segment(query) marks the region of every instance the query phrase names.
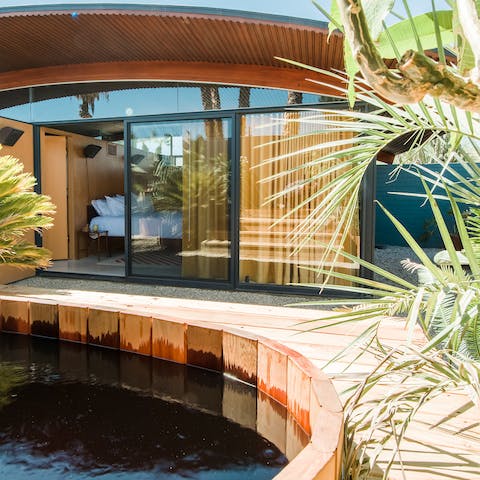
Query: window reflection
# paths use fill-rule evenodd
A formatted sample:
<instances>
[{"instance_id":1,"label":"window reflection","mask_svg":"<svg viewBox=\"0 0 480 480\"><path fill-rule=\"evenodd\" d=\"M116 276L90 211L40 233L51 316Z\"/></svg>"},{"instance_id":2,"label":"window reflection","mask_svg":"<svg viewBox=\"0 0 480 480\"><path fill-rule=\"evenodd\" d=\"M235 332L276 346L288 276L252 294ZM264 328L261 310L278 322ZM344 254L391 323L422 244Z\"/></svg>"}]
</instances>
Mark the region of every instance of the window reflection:
<instances>
[{"instance_id":1,"label":"window reflection","mask_svg":"<svg viewBox=\"0 0 480 480\"><path fill-rule=\"evenodd\" d=\"M98 82L92 83L52 85L0 92L0 116L26 121L43 122L76 120L90 118L106 118L188 112L276 106L282 106L294 103L312 104L328 101L328 97L311 94L301 94L296 101L292 102L292 95L284 90L239 86L169 82Z\"/></svg>"},{"instance_id":2,"label":"window reflection","mask_svg":"<svg viewBox=\"0 0 480 480\"><path fill-rule=\"evenodd\" d=\"M229 277L230 245L229 219L230 215L229 181L231 130L230 119L208 119L195 121L142 123L132 125L130 166L131 172L131 216L132 274L143 276L226 281Z\"/></svg>"},{"instance_id":3,"label":"window reflection","mask_svg":"<svg viewBox=\"0 0 480 480\"><path fill-rule=\"evenodd\" d=\"M314 111L290 111L261 114L250 114L242 116L240 140L240 161L239 282L250 283L286 285L290 283L321 284L325 278L317 272L323 264L337 272L353 275L358 274L358 264L336 255L326 256L325 246L336 234L339 221L346 207L341 205L331 213L330 220L322 229L317 229L314 222L323 208L323 200L330 192L328 185L335 177L342 174L342 170L334 168L337 163L334 154L329 161L316 162L315 160L336 150L335 142L351 137L326 123L322 113ZM344 250L352 254L359 255L359 224L355 221L349 231L342 232L345 236ZM337 279L332 279L338 283L347 283ZM358 209L355 214L358 220Z\"/></svg>"},{"instance_id":4,"label":"window reflection","mask_svg":"<svg viewBox=\"0 0 480 480\"><path fill-rule=\"evenodd\" d=\"M26 88L22 89L12 90L0 92L0 115L3 117L21 121L29 122L33 121L31 111L30 94L31 89Z\"/></svg>"}]
</instances>

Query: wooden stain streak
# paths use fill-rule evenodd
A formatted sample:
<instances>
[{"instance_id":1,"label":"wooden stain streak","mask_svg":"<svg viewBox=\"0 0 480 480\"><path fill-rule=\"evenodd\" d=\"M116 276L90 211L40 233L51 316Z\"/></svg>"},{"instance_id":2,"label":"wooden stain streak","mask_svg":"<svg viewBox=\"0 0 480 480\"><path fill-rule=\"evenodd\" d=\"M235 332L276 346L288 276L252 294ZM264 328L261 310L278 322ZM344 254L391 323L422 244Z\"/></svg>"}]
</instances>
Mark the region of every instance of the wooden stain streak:
<instances>
[{"instance_id":1,"label":"wooden stain streak","mask_svg":"<svg viewBox=\"0 0 480 480\"><path fill-rule=\"evenodd\" d=\"M103 333L99 336L94 337L88 333L88 343L91 344L107 347L117 349L119 348L119 332L114 332L112 333Z\"/></svg>"},{"instance_id":2,"label":"wooden stain streak","mask_svg":"<svg viewBox=\"0 0 480 480\"><path fill-rule=\"evenodd\" d=\"M30 330L28 321L26 321L21 317L7 316L6 320L2 314L1 318L2 330L12 332L24 334L29 334Z\"/></svg>"},{"instance_id":3,"label":"wooden stain streak","mask_svg":"<svg viewBox=\"0 0 480 480\"><path fill-rule=\"evenodd\" d=\"M258 389L262 392L266 394L278 402L282 405L286 407L287 405L287 395L286 390L278 387L272 386L267 385L264 381L260 379L258 383Z\"/></svg>"},{"instance_id":4,"label":"wooden stain streak","mask_svg":"<svg viewBox=\"0 0 480 480\"><path fill-rule=\"evenodd\" d=\"M160 339L153 340L152 345L152 356L169 360L184 364L186 363L186 354L184 345L180 346L168 341L165 337Z\"/></svg>"},{"instance_id":5,"label":"wooden stain streak","mask_svg":"<svg viewBox=\"0 0 480 480\"><path fill-rule=\"evenodd\" d=\"M152 352L152 346L151 341L141 342L137 346L133 346L131 342L127 342L122 335L120 338L120 350L129 351L146 355L151 356Z\"/></svg>"},{"instance_id":6,"label":"wooden stain streak","mask_svg":"<svg viewBox=\"0 0 480 480\"><path fill-rule=\"evenodd\" d=\"M257 376L238 365L229 362L225 364L225 372L240 380L241 380L253 386L257 386Z\"/></svg>"},{"instance_id":7,"label":"wooden stain streak","mask_svg":"<svg viewBox=\"0 0 480 480\"><path fill-rule=\"evenodd\" d=\"M302 408L300 404L294 400L292 402L292 409L291 413L297 422L309 436L311 434L310 417L310 413L308 409Z\"/></svg>"},{"instance_id":8,"label":"wooden stain streak","mask_svg":"<svg viewBox=\"0 0 480 480\"><path fill-rule=\"evenodd\" d=\"M78 331L67 331L60 329L59 332L59 338L61 339L79 343L86 343L87 339L85 335Z\"/></svg>"},{"instance_id":9,"label":"wooden stain streak","mask_svg":"<svg viewBox=\"0 0 480 480\"><path fill-rule=\"evenodd\" d=\"M152 355L152 346L151 342L152 336L152 321L151 317L146 317L135 315L120 313L119 322L120 340L119 349L147 355Z\"/></svg>"},{"instance_id":10,"label":"wooden stain streak","mask_svg":"<svg viewBox=\"0 0 480 480\"><path fill-rule=\"evenodd\" d=\"M222 371L222 357L217 356L211 352L206 352L201 350L187 349L187 363L193 365L198 366L212 370L217 371Z\"/></svg>"},{"instance_id":11,"label":"wooden stain streak","mask_svg":"<svg viewBox=\"0 0 480 480\"><path fill-rule=\"evenodd\" d=\"M59 321L59 338L81 343L86 343L87 339L87 331L88 313L87 308L67 305L59 305L58 315Z\"/></svg>"},{"instance_id":12,"label":"wooden stain streak","mask_svg":"<svg viewBox=\"0 0 480 480\"><path fill-rule=\"evenodd\" d=\"M259 389L267 394L279 402L283 405L287 406L287 372L288 358L286 353L278 351L278 347L274 349L267 344L258 344L258 364L257 371L258 379L257 384Z\"/></svg>"},{"instance_id":13,"label":"wooden stain streak","mask_svg":"<svg viewBox=\"0 0 480 480\"><path fill-rule=\"evenodd\" d=\"M257 382L258 360L257 362L258 352L258 343L256 339L246 338L226 331L223 333L222 344L223 356L225 372L251 385L256 386Z\"/></svg>"},{"instance_id":14,"label":"wooden stain streak","mask_svg":"<svg viewBox=\"0 0 480 480\"><path fill-rule=\"evenodd\" d=\"M53 338L58 338L59 334L59 326L58 321L53 323L45 320L34 320L31 324L31 334L34 335Z\"/></svg>"}]
</instances>

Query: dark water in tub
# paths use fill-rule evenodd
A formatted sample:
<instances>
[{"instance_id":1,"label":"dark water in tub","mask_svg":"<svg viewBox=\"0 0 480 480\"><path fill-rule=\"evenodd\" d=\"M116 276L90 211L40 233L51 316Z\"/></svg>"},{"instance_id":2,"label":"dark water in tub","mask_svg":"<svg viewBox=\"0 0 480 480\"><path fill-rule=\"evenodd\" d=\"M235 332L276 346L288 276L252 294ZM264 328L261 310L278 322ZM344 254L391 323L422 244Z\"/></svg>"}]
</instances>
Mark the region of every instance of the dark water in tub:
<instances>
[{"instance_id":1,"label":"dark water in tub","mask_svg":"<svg viewBox=\"0 0 480 480\"><path fill-rule=\"evenodd\" d=\"M133 355L14 335L0 334L0 480L43 480L100 478L116 480L185 479L213 480L268 479L273 478L286 463L286 458L277 448L252 430L222 417L222 401L226 379L214 373ZM247 399L254 389L241 385Z\"/></svg>"}]
</instances>

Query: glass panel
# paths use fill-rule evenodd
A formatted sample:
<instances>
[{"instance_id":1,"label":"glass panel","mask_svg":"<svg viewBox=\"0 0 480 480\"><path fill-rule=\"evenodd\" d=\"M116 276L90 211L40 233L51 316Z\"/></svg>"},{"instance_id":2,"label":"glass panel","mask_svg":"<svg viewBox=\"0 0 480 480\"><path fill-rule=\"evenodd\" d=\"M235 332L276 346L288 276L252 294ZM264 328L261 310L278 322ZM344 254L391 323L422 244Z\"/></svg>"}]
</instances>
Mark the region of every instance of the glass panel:
<instances>
[{"instance_id":1,"label":"glass panel","mask_svg":"<svg viewBox=\"0 0 480 480\"><path fill-rule=\"evenodd\" d=\"M131 126L131 190L132 274L142 276L225 281L229 279L230 245L230 200L229 196L231 125L230 119L211 119L186 121L137 123Z\"/></svg>"},{"instance_id":2,"label":"glass panel","mask_svg":"<svg viewBox=\"0 0 480 480\"><path fill-rule=\"evenodd\" d=\"M284 90L242 86L169 82L140 81L136 82L98 82L41 86L0 92L0 116L26 121L44 122L57 121L68 121L93 118L109 118L213 110L281 106L292 104L307 104L334 101L334 99L313 94L289 92Z\"/></svg>"},{"instance_id":3,"label":"glass panel","mask_svg":"<svg viewBox=\"0 0 480 480\"><path fill-rule=\"evenodd\" d=\"M235 87L207 84L202 85L194 84L180 84L178 89L179 107L179 112L187 112L213 110L230 109L238 108L239 87Z\"/></svg>"},{"instance_id":4,"label":"glass panel","mask_svg":"<svg viewBox=\"0 0 480 480\"><path fill-rule=\"evenodd\" d=\"M0 92L0 116L7 118L27 122L32 122L30 99L30 88L25 88L23 89L19 89Z\"/></svg>"},{"instance_id":5,"label":"glass panel","mask_svg":"<svg viewBox=\"0 0 480 480\"><path fill-rule=\"evenodd\" d=\"M241 174L239 251L240 255L239 282L285 285L291 283L320 283L324 279L310 268L319 267L320 260L325 252L323 244L327 243L338 224L337 219L341 213L340 209L332 214L332 221L322 230L309 237L302 228L315 212L323 198L309 199L313 193L320 190L327 184L326 180L305 181L334 166L336 159L324 163L298 168L333 150L323 148L322 144L346 137L325 123L321 112L304 112L288 112L246 115L242 117L240 170ZM357 274L358 265L332 256L325 261L337 271ZM358 255L359 241L359 227L358 220L348 235L346 250ZM329 180L342 172L330 173Z\"/></svg>"},{"instance_id":6,"label":"glass panel","mask_svg":"<svg viewBox=\"0 0 480 480\"><path fill-rule=\"evenodd\" d=\"M33 91L33 101L32 105L33 117L35 121L60 121L78 119L123 117L163 113L174 113L178 111L177 92L177 85L170 83L160 84L156 82L108 82L106 83L72 84L35 87Z\"/></svg>"}]
</instances>

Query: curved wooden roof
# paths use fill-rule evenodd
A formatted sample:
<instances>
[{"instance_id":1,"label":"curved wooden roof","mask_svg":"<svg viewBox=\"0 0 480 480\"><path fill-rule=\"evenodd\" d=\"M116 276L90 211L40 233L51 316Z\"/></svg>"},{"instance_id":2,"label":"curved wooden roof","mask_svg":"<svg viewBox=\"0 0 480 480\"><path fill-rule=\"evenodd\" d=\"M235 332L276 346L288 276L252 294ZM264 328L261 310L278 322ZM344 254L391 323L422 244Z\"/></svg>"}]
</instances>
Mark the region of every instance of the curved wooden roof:
<instances>
[{"instance_id":1,"label":"curved wooden roof","mask_svg":"<svg viewBox=\"0 0 480 480\"><path fill-rule=\"evenodd\" d=\"M283 57L328 70L342 68L342 43L339 35L332 35L328 43L326 24L322 22L228 10L130 5L72 5L64 5L4 8L0 9L0 89L68 82L118 80L170 80L201 81L274 87L318 92L324 89L305 80L307 76L324 82L324 76L286 64L274 57Z\"/></svg>"}]
</instances>

